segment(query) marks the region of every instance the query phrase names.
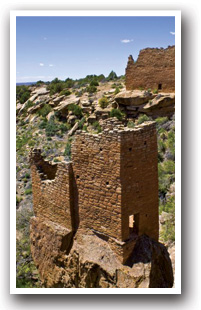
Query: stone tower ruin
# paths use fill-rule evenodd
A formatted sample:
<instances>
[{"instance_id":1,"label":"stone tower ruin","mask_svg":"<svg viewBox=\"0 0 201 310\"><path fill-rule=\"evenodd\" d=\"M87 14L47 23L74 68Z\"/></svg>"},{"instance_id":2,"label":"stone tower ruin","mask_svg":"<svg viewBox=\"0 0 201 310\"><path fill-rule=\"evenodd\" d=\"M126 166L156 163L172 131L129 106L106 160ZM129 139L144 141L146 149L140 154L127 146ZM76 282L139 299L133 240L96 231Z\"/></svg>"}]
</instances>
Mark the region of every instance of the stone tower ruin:
<instances>
[{"instance_id":1,"label":"stone tower ruin","mask_svg":"<svg viewBox=\"0 0 201 310\"><path fill-rule=\"evenodd\" d=\"M112 129L107 125L100 134L90 134L83 131L76 135L72 147L72 161L52 164L44 160L39 150L33 150L30 156L31 169L32 173L33 203L35 216L49 220L68 229L70 238L80 229L85 233L89 230L101 238L107 241L112 250L117 254L122 263L125 263L131 254L138 236L145 234L158 241L158 183L157 160L157 136L154 122L148 122L131 129L117 126Z\"/></svg>"},{"instance_id":2,"label":"stone tower ruin","mask_svg":"<svg viewBox=\"0 0 201 310\"><path fill-rule=\"evenodd\" d=\"M175 46L170 46L166 49L160 48L147 48L140 51L138 58L135 63L131 55L129 56L126 71L126 78L125 82L127 90L142 89L148 89L166 92L175 92Z\"/></svg>"}]
</instances>

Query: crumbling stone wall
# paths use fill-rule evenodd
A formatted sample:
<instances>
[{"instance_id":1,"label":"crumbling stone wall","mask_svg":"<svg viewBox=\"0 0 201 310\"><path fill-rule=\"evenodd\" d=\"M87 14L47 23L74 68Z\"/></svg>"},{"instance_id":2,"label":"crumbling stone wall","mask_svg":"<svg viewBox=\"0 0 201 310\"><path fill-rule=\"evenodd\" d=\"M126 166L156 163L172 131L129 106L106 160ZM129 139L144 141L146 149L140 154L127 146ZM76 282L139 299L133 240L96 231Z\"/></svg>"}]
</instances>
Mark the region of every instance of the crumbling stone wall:
<instances>
[{"instance_id":1,"label":"crumbling stone wall","mask_svg":"<svg viewBox=\"0 0 201 310\"><path fill-rule=\"evenodd\" d=\"M132 90L141 88L146 89L156 89L160 91L167 92L175 92L175 46L170 46L166 49L160 48L147 48L140 51L137 61L134 63L133 57L129 55L126 71L126 78L125 82L127 90Z\"/></svg>"},{"instance_id":2,"label":"crumbling stone wall","mask_svg":"<svg viewBox=\"0 0 201 310\"><path fill-rule=\"evenodd\" d=\"M52 165L44 160L38 150L31 153L31 162L34 211L36 216L56 223L75 232L78 228L87 233L89 229L108 242L111 248L119 257L124 264L128 259L136 243L138 236L145 234L158 241L158 186L157 163L157 136L154 122L147 122L132 129L124 128L121 123L111 126L112 120L108 118L103 125L103 131L98 134L90 134L79 130L72 144L72 162Z\"/></svg>"},{"instance_id":3,"label":"crumbling stone wall","mask_svg":"<svg viewBox=\"0 0 201 310\"><path fill-rule=\"evenodd\" d=\"M47 219L52 221L63 226L68 229L74 231L77 225L75 199L75 194L73 184L73 176L72 167L71 163L65 163L51 164L47 161L45 161L41 155L41 150L34 150L30 155L31 168L32 178L33 202L33 206L35 215L41 218Z\"/></svg>"}]
</instances>

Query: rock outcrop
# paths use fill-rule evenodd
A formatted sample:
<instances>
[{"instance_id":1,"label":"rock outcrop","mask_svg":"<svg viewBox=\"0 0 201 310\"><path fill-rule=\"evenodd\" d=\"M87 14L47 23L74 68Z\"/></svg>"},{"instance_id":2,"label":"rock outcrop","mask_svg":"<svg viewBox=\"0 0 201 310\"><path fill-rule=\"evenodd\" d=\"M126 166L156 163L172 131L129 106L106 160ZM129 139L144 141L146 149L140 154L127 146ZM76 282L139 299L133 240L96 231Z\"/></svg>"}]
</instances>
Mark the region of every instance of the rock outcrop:
<instances>
[{"instance_id":1,"label":"rock outcrop","mask_svg":"<svg viewBox=\"0 0 201 310\"><path fill-rule=\"evenodd\" d=\"M166 288L171 288L173 285L173 273L170 258L165 246L144 235L139 237L132 254L126 265L122 265L115 253L111 249L107 241L101 238L91 231L83 233L80 229L74 237L68 229L47 220L42 220L34 216L31 220L30 234L32 255L35 263L40 273L40 277L44 287L81 288L91 287L104 288Z\"/></svg>"},{"instance_id":2,"label":"rock outcrop","mask_svg":"<svg viewBox=\"0 0 201 310\"><path fill-rule=\"evenodd\" d=\"M132 91L127 91L121 92L115 96L115 100L122 111L129 117L136 117L140 114L145 114L152 117L156 118L160 116L167 116L169 117L173 115L175 111L175 93L166 93L154 94L147 91L134 90Z\"/></svg>"}]
</instances>

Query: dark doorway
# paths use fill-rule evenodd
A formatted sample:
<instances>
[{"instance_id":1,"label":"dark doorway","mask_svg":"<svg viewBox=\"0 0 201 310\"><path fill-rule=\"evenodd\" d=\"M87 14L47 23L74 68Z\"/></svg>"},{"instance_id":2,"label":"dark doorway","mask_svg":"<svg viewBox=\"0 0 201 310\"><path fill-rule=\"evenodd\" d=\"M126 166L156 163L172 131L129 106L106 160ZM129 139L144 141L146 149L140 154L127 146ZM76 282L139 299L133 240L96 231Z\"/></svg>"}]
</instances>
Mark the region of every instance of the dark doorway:
<instances>
[{"instance_id":1,"label":"dark doorway","mask_svg":"<svg viewBox=\"0 0 201 310\"><path fill-rule=\"evenodd\" d=\"M162 83L158 84L158 90L162 90L162 84L160 84Z\"/></svg>"}]
</instances>

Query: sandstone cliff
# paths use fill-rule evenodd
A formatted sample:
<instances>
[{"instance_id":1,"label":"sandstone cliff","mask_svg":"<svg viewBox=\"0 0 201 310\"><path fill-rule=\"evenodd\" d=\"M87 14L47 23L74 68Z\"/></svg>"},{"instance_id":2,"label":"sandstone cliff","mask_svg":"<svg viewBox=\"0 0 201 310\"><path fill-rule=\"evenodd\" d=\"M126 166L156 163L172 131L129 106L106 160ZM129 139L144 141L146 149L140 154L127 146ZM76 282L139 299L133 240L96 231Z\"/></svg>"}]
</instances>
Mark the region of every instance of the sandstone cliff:
<instances>
[{"instance_id":1,"label":"sandstone cliff","mask_svg":"<svg viewBox=\"0 0 201 310\"><path fill-rule=\"evenodd\" d=\"M106 241L90 231L86 234L79 230L74 238L67 229L50 221L40 219L34 216L31 220L31 248L33 259L39 271L41 280L44 287L81 288L150 288L166 288L171 288L173 285L173 272L170 258L165 246L145 236L139 237L132 254L126 265L122 265L115 254L111 249Z\"/></svg>"}]
</instances>

